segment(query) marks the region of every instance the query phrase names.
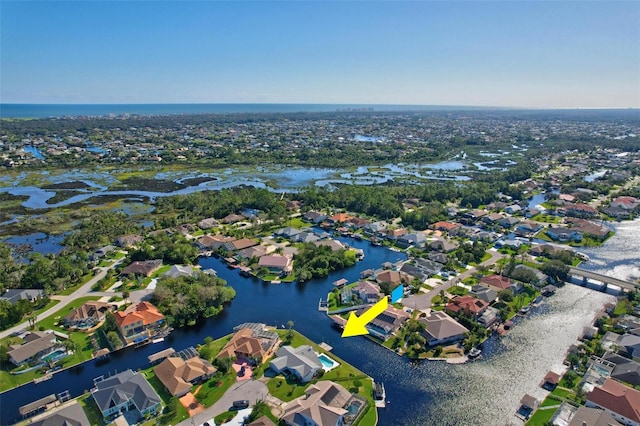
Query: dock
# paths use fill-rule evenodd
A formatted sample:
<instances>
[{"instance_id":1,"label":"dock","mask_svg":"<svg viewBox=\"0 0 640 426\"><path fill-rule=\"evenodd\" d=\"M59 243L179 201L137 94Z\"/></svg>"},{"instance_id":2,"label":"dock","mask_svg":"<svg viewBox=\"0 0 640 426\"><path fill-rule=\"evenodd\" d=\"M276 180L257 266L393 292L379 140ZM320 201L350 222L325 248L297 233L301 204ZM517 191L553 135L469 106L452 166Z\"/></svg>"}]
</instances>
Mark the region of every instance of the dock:
<instances>
[{"instance_id":1,"label":"dock","mask_svg":"<svg viewBox=\"0 0 640 426\"><path fill-rule=\"evenodd\" d=\"M328 310L328 301L326 301L321 298L319 301L318 308L319 311L327 312Z\"/></svg>"},{"instance_id":2,"label":"dock","mask_svg":"<svg viewBox=\"0 0 640 426\"><path fill-rule=\"evenodd\" d=\"M26 417L43 410L46 410L56 405L57 401L58 401L54 393L50 395L19 407L19 412L21 416Z\"/></svg>"},{"instance_id":3,"label":"dock","mask_svg":"<svg viewBox=\"0 0 640 426\"><path fill-rule=\"evenodd\" d=\"M326 343L327 342L322 342L318 345L320 347L324 350L328 352L331 352L333 348L333 347Z\"/></svg>"},{"instance_id":4,"label":"dock","mask_svg":"<svg viewBox=\"0 0 640 426\"><path fill-rule=\"evenodd\" d=\"M50 373L48 373L41 377L34 378L33 381L34 384L37 384L51 379L54 376Z\"/></svg>"}]
</instances>

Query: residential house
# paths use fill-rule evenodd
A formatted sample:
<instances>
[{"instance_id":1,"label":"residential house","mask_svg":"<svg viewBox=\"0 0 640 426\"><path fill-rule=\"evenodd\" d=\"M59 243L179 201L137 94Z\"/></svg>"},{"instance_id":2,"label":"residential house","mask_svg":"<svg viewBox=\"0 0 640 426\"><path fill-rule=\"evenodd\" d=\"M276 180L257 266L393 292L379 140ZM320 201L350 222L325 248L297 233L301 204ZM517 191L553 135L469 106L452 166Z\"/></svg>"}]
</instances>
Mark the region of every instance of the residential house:
<instances>
[{"instance_id":1,"label":"residential house","mask_svg":"<svg viewBox=\"0 0 640 426\"><path fill-rule=\"evenodd\" d=\"M640 208L640 199L634 197L628 196L620 196L613 199L609 205L613 208L619 208L624 210L629 211L635 210Z\"/></svg>"},{"instance_id":2,"label":"residential house","mask_svg":"<svg viewBox=\"0 0 640 426\"><path fill-rule=\"evenodd\" d=\"M436 262L442 265L444 265L448 263L448 256L444 253L436 252L432 252L428 254L428 259L433 262Z\"/></svg>"},{"instance_id":3,"label":"residential house","mask_svg":"<svg viewBox=\"0 0 640 426\"><path fill-rule=\"evenodd\" d=\"M640 386L640 363L633 360L614 353L606 353L603 358L607 361L616 364L610 375L613 378L619 381L627 383L633 386Z\"/></svg>"},{"instance_id":4,"label":"residential house","mask_svg":"<svg viewBox=\"0 0 640 426\"><path fill-rule=\"evenodd\" d=\"M445 309L449 312L456 313L475 319L481 316L484 311L486 310L489 305L488 303L469 295L465 295L463 296L457 296L452 299L450 303L447 304Z\"/></svg>"},{"instance_id":5,"label":"residential house","mask_svg":"<svg viewBox=\"0 0 640 426\"><path fill-rule=\"evenodd\" d=\"M640 391L634 389L609 378L605 381L603 385L595 386L592 391L586 395L586 407L600 408L612 416L618 421L628 426L640 426Z\"/></svg>"},{"instance_id":6,"label":"residential house","mask_svg":"<svg viewBox=\"0 0 640 426\"><path fill-rule=\"evenodd\" d=\"M468 294L486 302L490 303L494 302L497 298L497 292L495 289L485 285L479 284L475 284L472 288Z\"/></svg>"},{"instance_id":7,"label":"residential house","mask_svg":"<svg viewBox=\"0 0 640 426\"><path fill-rule=\"evenodd\" d=\"M305 395L286 404L283 408L283 412L282 419L287 426L342 426L345 422L344 417L349 413L345 408L352 396L344 387L337 383L329 381L320 381L306 388Z\"/></svg>"},{"instance_id":8,"label":"residential house","mask_svg":"<svg viewBox=\"0 0 640 426\"><path fill-rule=\"evenodd\" d=\"M207 218L203 219L197 223L198 227L199 227L204 230L210 229L218 225L218 221L215 218L211 217L212 218Z\"/></svg>"},{"instance_id":9,"label":"residential house","mask_svg":"<svg viewBox=\"0 0 640 426\"><path fill-rule=\"evenodd\" d=\"M29 426L91 426L91 424L81 405L76 401L73 402L62 407L56 410L52 413L36 419L31 422Z\"/></svg>"},{"instance_id":10,"label":"residential house","mask_svg":"<svg viewBox=\"0 0 640 426\"><path fill-rule=\"evenodd\" d=\"M121 271L121 275L126 275L140 277L149 277L162 266L162 259L152 259L154 260L135 261L130 264Z\"/></svg>"},{"instance_id":11,"label":"residential house","mask_svg":"<svg viewBox=\"0 0 640 426\"><path fill-rule=\"evenodd\" d=\"M571 225L571 229L582 233L582 234L601 241L605 240L609 236L612 231L606 226L598 224L588 220L576 218L569 218L565 221Z\"/></svg>"},{"instance_id":12,"label":"residential house","mask_svg":"<svg viewBox=\"0 0 640 426\"><path fill-rule=\"evenodd\" d=\"M498 223L499 221L505 217L503 214L499 213L491 213L486 215L482 218L482 222L489 226L492 226Z\"/></svg>"},{"instance_id":13,"label":"residential house","mask_svg":"<svg viewBox=\"0 0 640 426\"><path fill-rule=\"evenodd\" d=\"M514 294L517 294L523 290L521 283L520 285L511 281L508 277L503 276L494 274L481 278L480 283L489 287L493 289L497 292L508 289L512 290Z\"/></svg>"},{"instance_id":14,"label":"residential house","mask_svg":"<svg viewBox=\"0 0 640 426\"><path fill-rule=\"evenodd\" d=\"M370 223L363 226L363 233L368 236L374 236L380 234L387 229L387 224L383 222L373 222L375 223Z\"/></svg>"},{"instance_id":15,"label":"residential house","mask_svg":"<svg viewBox=\"0 0 640 426\"><path fill-rule=\"evenodd\" d=\"M386 238L391 241L395 241L399 238L407 234L407 230L403 228L399 228L397 229L393 229L387 230L386 234Z\"/></svg>"},{"instance_id":16,"label":"residential house","mask_svg":"<svg viewBox=\"0 0 640 426\"><path fill-rule=\"evenodd\" d=\"M391 270L385 270L376 275L376 281L379 283L387 282L392 284L393 288L402 283L402 277L400 272Z\"/></svg>"},{"instance_id":17,"label":"residential house","mask_svg":"<svg viewBox=\"0 0 640 426\"><path fill-rule=\"evenodd\" d=\"M41 298L44 297L44 291L41 289L7 289L1 297L0 295L0 300L8 300L11 304L15 304L21 300L26 300L32 303Z\"/></svg>"},{"instance_id":18,"label":"residential house","mask_svg":"<svg viewBox=\"0 0 640 426\"><path fill-rule=\"evenodd\" d=\"M614 417L604 410L585 406L580 406L573 413L567 426L622 426L622 423L618 422Z\"/></svg>"},{"instance_id":19,"label":"residential house","mask_svg":"<svg viewBox=\"0 0 640 426\"><path fill-rule=\"evenodd\" d=\"M172 265L169 270L168 270L161 276L171 278L186 277L190 277L194 275L196 271L192 266L186 265L187 266L179 265Z\"/></svg>"},{"instance_id":20,"label":"residential house","mask_svg":"<svg viewBox=\"0 0 640 426\"><path fill-rule=\"evenodd\" d=\"M210 236L212 235L205 235L196 240L195 244L199 249L204 250L215 250L223 246L227 243L235 240L235 238L218 235Z\"/></svg>"},{"instance_id":21,"label":"residential house","mask_svg":"<svg viewBox=\"0 0 640 426\"><path fill-rule=\"evenodd\" d=\"M144 301L136 305L132 305L124 311L117 311L114 315L117 325L121 334L128 343L144 340L155 335L162 329L166 327L165 318L152 303Z\"/></svg>"},{"instance_id":22,"label":"residential house","mask_svg":"<svg viewBox=\"0 0 640 426\"><path fill-rule=\"evenodd\" d=\"M162 407L162 400L156 392L147 381L143 375L129 369L120 373L102 380L95 382L95 388L91 390L92 396L104 418L109 419L118 415L122 412L128 411L137 410L140 420L148 415L153 415L159 412Z\"/></svg>"},{"instance_id":23,"label":"residential house","mask_svg":"<svg viewBox=\"0 0 640 426\"><path fill-rule=\"evenodd\" d=\"M275 236L281 237L285 238L290 239L297 235L301 233L302 231L296 228L291 227L287 227L279 230L274 233Z\"/></svg>"},{"instance_id":24,"label":"residential house","mask_svg":"<svg viewBox=\"0 0 640 426\"><path fill-rule=\"evenodd\" d=\"M505 228L509 229L511 228L520 222L520 219L517 218L512 216L508 216L501 218L498 222L499 225Z\"/></svg>"},{"instance_id":25,"label":"residential house","mask_svg":"<svg viewBox=\"0 0 640 426\"><path fill-rule=\"evenodd\" d=\"M154 368L154 373L170 394L177 397L181 397L190 391L193 385L203 382L212 376L217 370L210 362L197 356L186 359L178 356L171 356L164 359L159 365Z\"/></svg>"},{"instance_id":26,"label":"residential house","mask_svg":"<svg viewBox=\"0 0 640 426\"><path fill-rule=\"evenodd\" d=\"M570 228L549 226L546 231L546 233L553 241L567 242L571 241L578 242L582 241L582 234L580 231Z\"/></svg>"},{"instance_id":27,"label":"residential house","mask_svg":"<svg viewBox=\"0 0 640 426\"><path fill-rule=\"evenodd\" d=\"M415 266L421 270L426 276L437 274L441 271L444 265L440 263L433 260L421 258L414 259ZM406 271L401 268L401 273ZM446 254L438 253L442 255L446 257Z\"/></svg>"},{"instance_id":28,"label":"residential house","mask_svg":"<svg viewBox=\"0 0 640 426\"><path fill-rule=\"evenodd\" d=\"M97 301L87 301L64 317L63 321L66 327L82 329L88 329L103 321L107 312L112 312L115 310L115 306L109 303Z\"/></svg>"},{"instance_id":29,"label":"residential house","mask_svg":"<svg viewBox=\"0 0 640 426\"><path fill-rule=\"evenodd\" d=\"M7 353L10 362L17 366L27 363L39 363L43 357L52 353L62 347L58 342L55 335L51 333L36 331L26 334L21 345L14 344L9 346Z\"/></svg>"},{"instance_id":30,"label":"residential house","mask_svg":"<svg viewBox=\"0 0 640 426\"><path fill-rule=\"evenodd\" d=\"M515 226L514 231L517 235L528 237L533 235L542 229L543 226L541 224L531 221L525 220L520 222Z\"/></svg>"},{"instance_id":31,"label":"residential house","mask_svg":"<svg viewBox=\"0 0 640 426\"><path fill-rule=\"evenodd\" d=\"M432 241L429 246L431 250L439 251L444 253L448 253L457 249L458 245L457 243L449 240L441 239L437 239Z\"/></svg>"},{"instance_id":32,"label":"residential house","mask_svg":"<svg viewBox=\"0 0 640 426\"><path fill-rule=\"evenodd\" d=\"M339 224L348 222L351 218L351 216L345 213L339 213L329 217L326 219L329 223L334 224Z\"/></svg>"},{"instance_id":33,"label":"residential house","mask_svg":"<svg viewBox=\"0 0 640 426\"><path fill-rule=\"evenodd\" d=\"M377 337L385 341L402 326L407 320L411 318L411 314L401 309L398 309L390 305L386 309L373 320L366 325L367 329L372 336ZM358 314L360 315L364 310Z\"/></svg>"},{"instance_id":34,"label":"residential house","mask_svg":"<svg viewBox=\"0 0 640 426\"><path fill-rule=\"evenodd\" d=\"M369 224L371 222L368 220L363 218L357 217L353 217L355 218L352 218L348 221L354 229L360 229Z\"/></svg>"},{"instance_id":35,"label":"residential house","mask_svg":"<svg viewBox=\"0 0 640 426\"><path fill-rule=\"evenodd\" d=\"M139 244L144 241L144 237L140 235L132 234L128 234L130 235L126 235L118 237L115 242L116 245L123 248L130 248L135 246Z\"/></svg>"},{"instance_id":36,"label":"residential house","mask_svg":"<svg viewBox=\"0 0 640 426\"><path fill-rule=\"evenodd\" d=\"M488 306L484 312L476 319L478 323L486 328L489 328L501 319L500 311L498 309L491 306Z\"/></svg>"},{"instance_id":37,"label":"residential house","mask_svg":"<svg viewBox=\"0 0 640 426\"><path fill-rule=\"evenodd\" d=\"M406 263L400 268L400 272L407 275L413 279L417 279L423 281L427 279L429 275L422 269L414 265Z\"/></svg>"},{"instance_id":38,"label":"residential house","mask_svg":"<svg viewBox=\"0 0 640 426\"><path fill-rule=\"evenodd\" d=\"M292 242L311 243L318 241L320 238L317 236L312 232L302 232L290 238Z\"/></svg>"},{"instance_id":39,"label":"residential house","mask_svg":"<svg viewBox=\"0 0 640 426\"><path fill-rule=\"evenodd\" d=\"M462 226L461 224L455 222L445 221L439 221L432 225L432 228L436 230L447 232L450 234L454 233L454 232Z\"/></svg>"},{"instance_id":40,"label":"residential house","mask_svg":"<svg viewBox=\"0 0 640 426\"><path fill-rule=\"evenodd\" d=\"M508 206L503 210L507 213L512 215L518 213L522 211L522 207L520 205L516 204L513 204Z\"/></svg>"},{"instance_id":41,"label":"residential house","mask_svg":"<svg viewBox=\"0 0 640 426\"><path fill-rule=\"evenodd\" d=\"M630 358L640 362L640 336L634 334L626 333L619 337L616 343L619 348L619 352Z\"/></svg>"},{"instance_id":42,"label":"residential house","mask_svg":"<svg viewBox=\"0 0 640 426\"><path fill-rule=\"evenodd\" d=\"M245 220L245 217L241 215L233 213L226 216L219 221L223 223L224 224L232 224Z\"/></svg>"},{"instance_id":43,"label":"residential house","mask_svg":"<svg viewBox=\"0 0 640 426\"><path fill-rule=\"evenodd\" d=\"M426 340L429 346L435 346L461 341L469 330L460 324L444 312L440 311L432 311L423 317L421 316L418 321L425 325L425 329L422 333Z\"/></svg>"},{"instance_id":44,"label":"residential house","mask_svg":"<svg viewBox=\"0 0 640 426\"><path fill-rule=\"evenodd\" d=\"M271 255L267 255L260 257L258 262L258 266L267 268L271 273L284 274L288 274L292 271L293 263L291 257L275 254Z\"/></svg>"},{"instance_id":45,"label":"residential house","mask_svg":"<svg viewBox=\"0 0 640 426\"><path fill-rule=\"evenodd\" d=\"M276 246L271 245L267 246L263 245L257 245L238 251L235 258L242 259L246 259L248 260L254 258L259 258L268 254L272 253L276 250Z\"/></svg>"},{"instance_id":46,"label":"residential house","mask_svg":"<svg viewBox=\"0 0 640 426\"><path fill-rule=\"evenodd\" d=\"M226 358L242 358L255 360L260 363L271 357L277 348L280 341L277 334L266 330L264 324L252 323L246 323L234 328L235 332L230 340L223 348L215 359Z\"/></svg>"},{"instance_id":47,"label":"residential house","mask_svg":"<svg viewBox=\"0 0 640 426\"><path fill-rule=\"evenodd\" d=\"M588 218L592 218L598 216L598 211L594 208L587 204L579 203L574 204L566 204L565 206L566 212L568 216Z\"/></svg>"},{"instance_id":48,"label":"residential house","mask_svg":"<svg viewBox=\"0 0 640 426\"><path fill-rule=\"evenodd\" d=\"M354 289L354 290L358 295L361 300L366 304L372 304L377 302L383 295L380 291L379 286L369 281L359 281Z\"/></svg>"},{"instance_id":49,"label":"residential house","mask_svg":"<svg viewBox=\"0 0 640 426\"><path fill-rule=\"evenodd\" d=\"M91 256L91 260L96 261L106 256L117 248L113 245L107 245L96 250Z\"/></svg>"},{"instance_id":50,"label":"residential house","mask_svg":"<svg viewBox=\"0 0 640 426\"><path fill-rule=\"evenodd\" d=\"M462 216L463 222L467 224L475 224L480 220L486 215L488 214L488 212L484 210L476 209L473 210L464 212Z\"/></svg>"},{"instance_id":51,"label":"residential house","mask_svg":"<svg viewBox=\"0 0 640 426\"><path fill-rule=\"evenodd\" d=\"M426 239L424 233L420 232L416 232L414 233L409 233L401 236L397 239L396 243L399 247L406 248L411 246L420 247L425 245Z\"/></svg>"},{"instance_id":52,"label":"residential house","mask_svg":"<svg viewBox=\"0 0 640 426\"><path fill-rule=\"evenodd\" d=\"M303 345L296 348L289 346L282 346L276 353L276 357L270 363L270 368L277 374L283 374L287 373L296 377L300 382L305 383L309 382L314 378L318 371L322 369L322 364L319 359L317 354L310 345Z\"/></svg>"},{"instance_id":53,"label":"residential house","mask_svg":"<svg viewBox=\"0 0 640 426\"><path fill-rule=\"evenodd\" d=\"M224 243L223 247L229 252L237 251L240 250L257 245L258 244L255 240L248 238L242 238L242 239L231 241Z\"/></svg>"},{"instance_id":54,"label":"residential house","mask_svg":"<svg viewBox=\"0 0 640 426\"><path fill-rule=\"evenodd\" d=\"M326 240L320 240L313 243L317 246L326 246L330 247L332 251L334 251L345 250L346 248L344 244L338 240L332 239L324 239Z\"/></svg>"},{"instance_id":55,"label":"residential house","mask_svg":"<svg viewBox=\"0 0 640 426\"><path fill-rule=\"evenodd\" d=\"M264 415L252 422L247 424L247 426L276 426L276 424L265 415Z\"/></svg>"},{"instance_id":56,"label":"residential house","mask_svg":"<svg viewBox=\"0 0 640 426\"><path fill-rule=\"evenodd\" d=\"M306 221L314 224L318 224L322 222L327 219L327 216L321 213L313 211L308 211L310 212L305 213L302 218Z\"/></svg>"}]
</instances>

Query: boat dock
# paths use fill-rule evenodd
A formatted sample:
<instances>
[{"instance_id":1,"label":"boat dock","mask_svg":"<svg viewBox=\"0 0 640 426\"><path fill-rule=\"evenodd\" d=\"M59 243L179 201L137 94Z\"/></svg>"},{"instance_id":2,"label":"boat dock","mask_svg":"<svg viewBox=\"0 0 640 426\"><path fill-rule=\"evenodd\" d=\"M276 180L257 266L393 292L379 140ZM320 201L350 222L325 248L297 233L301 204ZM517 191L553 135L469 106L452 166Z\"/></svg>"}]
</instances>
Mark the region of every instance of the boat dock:
<instances>
[{"instance_id":1,"label":"boat dock","mask_svg":"<svg viewBox=\"0 0 640 426\"><path fill-rule=\"evenodd\" d=\"M320 311L327 312L328 310L328 301L326 301L321 298L319 301L318 306L318 310Z\"/></svg>"},{"instance_id":2,"label":"boat dock","mask_svg":"<svg viewBox=\"0 0 640 426\"><path fill-rule=\"evenodd\" d=\"M378 408L386 408L386 392L384 386L382 382L374 382L374 389L373 389L375 405Z\"/></svg>"},{"instance_id":3,"label":"boat dock","mask_svg":"<svg viewBox=\"0 0 640 426\"><path fill-rule=\"evenodd\" d=\"M328 352L331 352L333 348L333 347L328 344L324 342L321 342L318 346L322 348L324 350Z\"/></svg>"}]
</instances>

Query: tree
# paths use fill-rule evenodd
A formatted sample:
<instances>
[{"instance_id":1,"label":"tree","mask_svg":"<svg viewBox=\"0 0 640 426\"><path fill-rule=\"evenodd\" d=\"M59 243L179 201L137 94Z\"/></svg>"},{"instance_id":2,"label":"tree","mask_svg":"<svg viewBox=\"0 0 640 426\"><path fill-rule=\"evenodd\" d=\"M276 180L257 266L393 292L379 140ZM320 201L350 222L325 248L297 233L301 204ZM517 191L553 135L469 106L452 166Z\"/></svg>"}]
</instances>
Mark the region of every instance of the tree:
<instances>
[{"instance_id":1,"label":"tree","mask_svg":"<svg viewBox=\"0 0 640 426\"><path fill-rule=\"evenodd\" d=\"M225 357L221 358L216 358L214 362L215 365L222 374L226 374L230 370L233 363L233 359L230 357Z\"/></svg>"},{"instance_id":2,"label":"tree","mask_svg":"<svg viewBox=\"0 0 640 426\"><path fill-rule=\"evenodd\" d=\"M513 291L510 289L503 289L505 290L500 290L498 293L498 298L499 296L500 300L506 303L513 301L514 297Z\"/></svg>"},{"instance_id":3,"label":"tree","mask_svg":"<svg viewBox=\"0 0 640 426\"><path fill-rule=\"evenodd\" d=\"M111 346L112 350L116 350L122 347L122 341L118 333L114 331L109 331L106 336L110 346Z\"/></svg>"}]
</instances>

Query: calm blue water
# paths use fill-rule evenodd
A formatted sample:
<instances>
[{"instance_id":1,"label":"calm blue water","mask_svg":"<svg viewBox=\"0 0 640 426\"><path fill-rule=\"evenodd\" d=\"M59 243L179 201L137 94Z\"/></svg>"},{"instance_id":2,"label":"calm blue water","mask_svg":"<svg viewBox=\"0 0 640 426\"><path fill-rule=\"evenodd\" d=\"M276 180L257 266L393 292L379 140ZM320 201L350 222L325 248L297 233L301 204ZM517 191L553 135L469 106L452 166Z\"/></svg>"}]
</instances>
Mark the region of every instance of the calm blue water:
<instances>
[{"instance_id":1,"label":"calm blue water","mask_svg":"<svg viewBox=\"0 0 640 426\"><path fill-rule=\"evenodd\" d=\"M325 112L343 110L356 110L369 109L391 111L443 110L464 109L471 109L467 107L422 106L414 105L376 105L354 104L263 104L0 104L0 118L30 118L76 116L98 116L132 114L147 115L222 113L280 113L303 112Z\"/></svg>"},{"instance_id":2,"label":"calm blue water","mask_svg":"<svg viewBox=\"0 0 640 426\"><path fill-rule=\"evenodd\" d=\"M163 342L136 349L127 349L113 354L107 362L101 364L91 361L54 375L53 379L35 385L31 383L0 395L0 424L5 425L17 420L19 406L50 394L68 390L74 397L91 388L93 378L129 368L137 369L146 367L148 355L169 347L179 350L202 343L206 336L217 338L232 332L233 327L244 322L260 322L281 328L291 319L294 323L294 328L317 342L325 341L335 348L336 355L357 366L361 363L363 352L372 355L377 351L382 357L390 355L393 359L402 360L385 349L365 339L342 339L339 331L332 327L332 322L324 313L317 310L319 298L326 299L327 293L333 289L332 282L344 277L350 282L357 281L361 270L378 267L385 261L393 262L406 258L404 254L379 247L372 246L365 241L339 238L352 246L363 249L366 258L351 268L333 273L323 279L312 280L303 284L283 284L277 285L265 284L255 279L241 277L236 270L230 270L219 258L201 258L199 262L203 269L212 268L236 290L237 296L221 314L196 326L176 330ZM368 374L376 376L376 370L364 369ZM373 363L376 358L369 358Z\"/></svg>"}]
</instances>

